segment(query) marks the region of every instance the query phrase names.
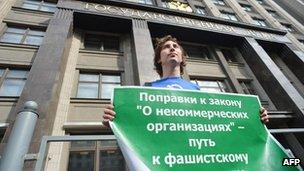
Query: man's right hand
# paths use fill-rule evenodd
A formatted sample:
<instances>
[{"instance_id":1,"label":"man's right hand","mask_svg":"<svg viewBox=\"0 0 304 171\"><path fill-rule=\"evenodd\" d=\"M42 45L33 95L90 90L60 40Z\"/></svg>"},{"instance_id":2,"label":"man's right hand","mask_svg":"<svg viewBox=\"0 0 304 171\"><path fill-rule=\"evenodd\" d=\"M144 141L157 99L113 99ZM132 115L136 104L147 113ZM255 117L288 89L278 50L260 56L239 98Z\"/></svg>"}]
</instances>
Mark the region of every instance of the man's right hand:
<instances>
[{"instance_id":1,"label":"man's right hand","mask_svg":"<svg viewBox=\"0 0 304 171\"><path fill-rule=\"evenodd\" d=\"M104 126L109 127L109 121L113 121L113 120L115 117L116 112L115 114L114 110L114 106L110 104L109 104L105 106L103 117L103 121L102 122Z\"/></svg>"}]
</instances>

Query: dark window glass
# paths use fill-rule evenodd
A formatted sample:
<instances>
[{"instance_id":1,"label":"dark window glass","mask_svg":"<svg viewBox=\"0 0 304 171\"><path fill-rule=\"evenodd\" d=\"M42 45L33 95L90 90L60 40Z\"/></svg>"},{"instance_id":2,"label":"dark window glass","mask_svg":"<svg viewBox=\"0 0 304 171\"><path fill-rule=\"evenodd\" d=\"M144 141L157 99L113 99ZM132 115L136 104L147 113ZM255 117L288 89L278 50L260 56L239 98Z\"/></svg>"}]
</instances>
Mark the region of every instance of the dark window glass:
<instances>
[{"instance_id":1,"label":"dark window glass","mask_svg":"<svg viewBox=\"0 0 304 171\"><path fill-rule=\"evenodd\" d=\"M68 170L71 171L94 171L94 151L71 151L70 154L69 159L69 163Z\"/></svg>"},{"instance_id":2,"label":"dark window glass","mask_svg":"<svg viewBox=\"0 0 304 171\"><path fill-rule=\"evenodd\" d=\"M202 46L198 45L194 45L184 44L182 45L184 49L189 57L190 58L196 58L208 60L212 59L212 58L207 48L207 47Z\"/></svg>"},{"instance_id":3,"label":"dark window glass","mask_svg":"<svg viewBox=\"0 0 304 171\"><path fill-rule=\"evenodd\" d=\"M274 18L278 18L279 17L276 11L268 10L267 10L269 14L273 16Z\"/></svg>"},{"instance_id":4,"label":"dark window glass","mask_svg":"<svg viewBox=\"0 0 304 171\"><path fill-rule=\"evenodd\" d=\"M116 141L112 140L104 140L100 141L76 141L71 143L68 171L73 171L91 171L95 170L106 171L122 171L126 169L124 159L122 154L118 146Z\"/></svg>"},{"instance_id":5,"label":"dark window glass","mask_svg":"<svg viewBox=\"0 0 304 171\"><path fill-rule=\"evenodd\" d=\"M235 14L222 11L221 12L221 17L225 19L234 21L238 21L238 20Z\"/></svg>"},{"instance_id":6,"label":"dark window glass","mask_svg":"<svg viewBox=\"0 0 304 171\"><path fill-rule=\"evenodd\" d=\"M225 0L212 0L213 3L217 5L224 5L222 6L226 5L224 1Z\"/></svg>"},{"instance_id":7,"label":"dark window glass","mask_svg":"<svg viewBox=\"0 0 304 171\"><path fill-rule=\"evenodd\" d=\"M264 5L264 0L256 0L258 3L262 5L263 3Z\"/></svg>"},{"instance_id":8,"label":"dark window glass","mask_svg":"<svg viewBox=\"0 0 304 171\"><path fill-rule=\"evenodd\" d=\"M240 81L240 85L241 85L243 90L245 94L249 94L256 95L256 93L250 81Z\"/></svg>"},{"instance_id":9,"label":"dark window glass","mask_svg":"<svg viewBox=\"0 0 304 171\"><path fill-rule=\"evenodd\" d=\"M249 12L252 11L252 6L243 4L240 4L240 5L243 9L244 10Z\"/></svg>"},{"instance_id":10,"label":"dark window glass","mask_svg":"<svg viewBox=\"0 0 304 171\"><path fill-rule=\"evenodd\" d=\"M265 21L266 20L261 19L253 18L254 24L257 25L261 26L266 27L267 25Z\"/></svg>"},{"instance_id":11,"label":"dark window glass","mask_svg":"<svg viewBox=\"0 0 304 171\"><path fill-rule=\"evenodd\" d=\"M87 34L85 35L84 44L84 48L90 50L111 51L119 51L119 38L114 36L110 36L93 34Z\"/></svg>"},{"instance_id":12,"label":"dark window glass","mask_svg":"<svg viewBox=\"0 0 304 171\"><path fill-rule=\"evenodd\" d=\"M222 52L224 56L228 63L229 62L238 62L231 50L227 49L221 49Z\"/></svg>"},{"instance_id":13,"label":"dark window glass","mask_svg":"<svg viewBox=\"0 0 304 171\"><path fill-rule=\"evenodd\" d=\"M102 171L120 171L124 170L124 160L122 154L119 149L110 149L108 150L104 150L100 151L100 155L99 170Z\"/></svg>"},{"instance_id":14,"label":"dark window glass","mask_svg":"<svg viewBox=\"0 0 304 171\"><path fill-rule=\"evenodd\" d=\"M295 32L295 29L291 26L293 25L289 24L281 23L282 27L283 25L287 31L291 32Z\"/></svg>"},{"instance_id":15,"label":"dark window glass","mask_svg":"<svg viewBox=\"0 0 304 171\"><path fill-rule=\"evenodd\" d=\"M206 11L204 7L199 6L195 6L196 10L197 13L202 15L206 15Z\"/></svg>"},{"instance_id":16,"label":"dark window glass","mask_svg":"<svg viewBox=\"0 0 304 171\"><path fill-rule=\"evenodd\" d=\"M6 129L4 128L0 128L0 143L1 143L5 134Z\"/></svg>"}]
</instances>

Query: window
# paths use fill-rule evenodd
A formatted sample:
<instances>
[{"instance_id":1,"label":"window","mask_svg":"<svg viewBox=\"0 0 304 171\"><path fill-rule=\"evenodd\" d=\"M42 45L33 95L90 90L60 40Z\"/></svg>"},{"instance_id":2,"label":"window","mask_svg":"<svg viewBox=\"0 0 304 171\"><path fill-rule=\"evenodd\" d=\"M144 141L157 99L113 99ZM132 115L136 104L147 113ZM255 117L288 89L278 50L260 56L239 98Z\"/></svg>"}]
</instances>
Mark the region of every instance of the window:
<instances>
[{"instance_id":1,"label":"window","mask_svg":"<svg viewBox=\"0 0 304 171\"><path fill-rule=\"evenodd\" d=\"M244 10L248 12L251 12L252 10L252 6L243 4L240 4L240 5L243 9Z\"/></svg>"},{"instance_id":2,"label":"window","mask_svg":"<svg viewBox=\"0 0 304 171\"><path fill-rule=\"evenodd\" d=\"M184 49L189 57L190 58L196 58L208 60L212 60L212 58L207 48L208 47L198 45L194 45L184 44L182 45Z\"/></svg>"},{"instance_id":3,"label":"window","mask_svg":"<svg viewBox=\"0 0 304 171\"><path fill-rule=\"evenodd\" d=\"M138 3L144 4L153 5L153 4L152 0L125 0L128 1Z\"/></svg>"},{"instance_id":4,"label":"window","mask_svg":"<svg viewBox=\"0 0 304 171\"><path fill-rule=\"evenodd\" d=\"M281 23L282 26L285 27L286 30L290 32L295 32L295 29L293 28L291 24L289 24Z\"/></svg>"},{"instance_id":5,"label":"window","mask_svg":"<svg viewBox=\"0 0 304 171\"><path fill-rule=\"evenodd\" d=\"M234 21L238 21L238 20L235 14L221 11L221 17L225 19Z\"/></svg>"},{"instance_id":6,"label":"window","mask_svg":"<svg viewBox=\"0 0 304 171\"><path fill-rule=\"evenodd\" d=\"M82 170L91 171L95 170L106 171L116 171L125 170L125 164L124 159L120 150L118 147L117 142L113 140L104 140L102 141L77 141L71 142L71 145L69 159L68 171L77 171Z\"/></svg>"},{"instance_id":7,"label":"window","mask_svg":"<svg viewBox=\"0 0 304 171\"><path fill-rule=\"evenodd\" d=\"M221 51L223 54L227 62L238 62L231 50L227 49L221 49Z\"/></svg>"},{"instance_id":8,"label":"window","mask_svg":"<svg viewBox=\"0 0 304 171\"><path fill-rule=\"evenodd\" d=\"M193 12L192 8L186 3L181 2L177 1L172 1L162 0L162 6L166 8L177 10L188 12Z\"/></svg>"},{"instance_id":9,"label":"window","mask_svg":"<svg viewBox=\"0 0 304 171\"><path fill-rule=\"evenodd\" d=\"M264 2L264 0L256 0L258 3L262 5Z\"/></svg>"},{"instance_id":10,"label":"window","mask_svg":"<svg viewBox=\"0 0 304 171\"><path fill-rule=\"evenodd\" d=\"M206 15L206 11L204 7L199 6L195 6L196 10L196 14L197 13L201 15Z\"/></svg>"},{"instance_id":11,"label":"window","mask_svg":"<svg viewBox=\"0 0 304 171\"><path fill-rule=\"evenodd\" d=\"M225 0L212 0L213 3L217 5L224 5L222 6L226 5L224 1Z\"/></svg>"},{"instance_id":12,"label":"window","mask_svg":"<svg viewBox=\"0 0 304 171\"><path fill-rule=\"evenodd\" d=\"M119 51L119 37L113 36L103 35L95 34L91 34L89 33L85 35L84 42L84 48L90 50L108 51Z\"/></svg>"},{"instance_id":13,"label":"window","mask_svg":"<svg viewBox=\"0 0 304 171\"><path fill-rule=\"evenodd\" d=\"M12 43L24 44L33 45L39 45L43 42L42 41L45 34L45 31L33 30L29 28L22 28L12 27L8 27L4 34L2 35L0 40L1 42Z\"/></svg>"},{"instance_id":14,"label":"window","mask_svg":"<svg viewBox=\"0 0 304 171\"><path fill-rule=\"evenodd\" d=\"M14 70L4 69L0 69L0 84L1 82L0 89L0 96L11 96L15 97L16 96L20 96L26 81L28 73L28 71L22 70Z\"/></svg>"},{"instance_id":15,"label":"window","mask_svg":"<svg viewBox=\"0 0 304 171\"><path fill-rule=\"evenodd\" d=\"M110 99L114 88L121 85L121 80L120 76L116 75L102 74L80 74L79 77L78 87L77 96L79 98L93 98Z\"/></svg>"},{"instance_id":16,"label":"window","mask_svg":"<svg viewBox=\"0 0 304 171\"><path fill-rule=\"evenodd\" d=\"M50 12L55 12L56 8L56 4L48 2L37 0L25 0L22 6L22 8L30 9L35 10Z\"/></svg>"},{"instance_id":17,"label":"window","mask_svg":"<svg viewBox=\"0 0 304 171\"><path fill-rule=\"evenodd\" d=\"M223 81L217 80L197 80L195 79L190 81L195 84L197 84L200 88L200 90L211 92L229 92L229 91L226 85Z\"/></svg>"},{"instance_id":18,"label":"window","mask_svg":"<svg viewBox=\"0 0 304 171\"><path fill-rule=\"evenodd\" d=\"M276 11L268 10L266 11L275 18L278 18L279 16Z\"/></svg>"},{"instance_id":19,"label":"window","mask_svg":"<svg viewBox=\"0 0 304 171\"><path fill-rule=\"evenodd\" d=\"M241 85L243 90L245 94L249 94L256 95L256 93L250 81L239 81L240 85Z\"/></svg>"},{"instance_id":20,"label":"window","mask_svg":"<svg viewBox=\"0 0 304 171\"><path fill-rule=\"evenodd\" d=\"M254 24L257 25L261 26L266 27L267 25L265 21L266 20L261 19L253 18Z\"/></svg>"}]
</instances>

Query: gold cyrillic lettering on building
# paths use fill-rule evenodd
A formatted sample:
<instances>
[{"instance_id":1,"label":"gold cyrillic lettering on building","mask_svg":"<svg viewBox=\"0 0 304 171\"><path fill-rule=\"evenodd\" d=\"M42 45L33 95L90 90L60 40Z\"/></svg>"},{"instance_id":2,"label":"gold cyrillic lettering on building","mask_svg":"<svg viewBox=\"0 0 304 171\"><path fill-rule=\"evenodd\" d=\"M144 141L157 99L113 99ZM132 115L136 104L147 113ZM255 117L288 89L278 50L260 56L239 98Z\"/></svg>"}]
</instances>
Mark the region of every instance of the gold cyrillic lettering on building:
<instances>
[{"instance_id":1,"label":"gold cyrillic lettering on building","mask_svg":"<svg viewBox=\"0 0 304 171\"><path fill-rule=\"evenodd\" d=\"M185 25L203 29L205 30L207 29L209 30L220 31L228 33L238 34L244 36L250 36L258 38L276 40L280 40L284 41L283 36L273 34L259 31L246 29L232 26L209 22L193 19L177 16L163 14L132 9L105 5L100 4L86 3L84 9L87 10L91 10L104 13L123 16L138 18L154 21L158 21L171 23L174 24Z\"/></svg>"}]
</instances>

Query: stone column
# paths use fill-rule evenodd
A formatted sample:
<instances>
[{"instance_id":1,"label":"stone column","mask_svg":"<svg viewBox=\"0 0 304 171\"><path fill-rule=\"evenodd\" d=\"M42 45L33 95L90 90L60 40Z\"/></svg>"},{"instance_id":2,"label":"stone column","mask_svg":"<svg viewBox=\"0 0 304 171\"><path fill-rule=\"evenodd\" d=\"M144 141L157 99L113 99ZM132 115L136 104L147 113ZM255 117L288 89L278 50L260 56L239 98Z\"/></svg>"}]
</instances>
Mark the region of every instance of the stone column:
<instances>
[{"instance_id":1,"label":"stone column","mask_svg":"<svg viewBox=\"0 0 304 171\"><path fill-rule=\"evenodd\" d=\"M275 105L277 106L278 110L293 110L295 119L290 122L286 123L290 127L303 127L304 121L304 99L275 64L262 47L258 43L255 39L246 37L241 48L240 49L243 56L253 72ZM296 157L300 158L304 158L304 151L303 144L299 141L302 137L300 135L289 133L284 135L289 146L293 152Z\"/></svg>"},{"instance_id":2,"label":"stone column","mask_svg":"<svg viewBox=\"0 0 304 171\"><path fill-rule=\"evenodd\" d=\"M225 0L225 3L229 5L241 19L243 21L247 23L253 23L253 21L250 15L245 11L243 9L240 5L236 0Z\"/></svg>"},{"instance_id":3,"label":"stone column","mask_svg":"<svg viewBox=\"0 0 304 171\"><path fill-rule=\"evenodd\" d=\"M67 64L68 64L64 72L64 77L62 83L62 87L60 92L57 110L54 114L56 115L53 128L51 135L56 136L64 136L66 131L62 128L64 124L67 120L69 110L70 100L74 83L74 78L77 61L79 52L81 36L79 32L74 32L73 41L72 39L71 49L68 56ZM49 150L47 156L48 159L45 164L45 171L63 170L67 170L68 168L69 147L69 143L65 142L59 142L57 143L50 143Z\"/></svg>"},{"instance_id":4,"label":"stone column","mask_svg":"<svg viewBox=\"0 0 304 171\"><path fill-rule=\"evenodd\" d=\"M251 68L257 78L261 83L268 94L271 94L272 100L275 104L281 108L280 110L288 110L292 109L299 118L301 118L304 124L304 99L289 81L268 55L265 51L258 43L255 39L246 37L243 44L241 48L242 55L243 55L246 61Z\"/></svg>"},{"instance_id":5,"label":"stone column","mask_svg":"<svg viewBox=\"0 0 304 171\"><path fill-rule=\"evenodd\" d=\"M239 93L243 94L244 92L240 84L232 71L229 67L229 65L220 49L216 48L212 48L215 49L215 56L219 62L224 73L227 75L228 81L230 84L233 91L233 92L238 93Z\"/></svg>"},{"instance_id":6,"label":"stone column","mask_svg":"<svg viewBox=\"0 0 304 171\"><path fill-rule=\"evenodd\" d=\"M24 102L32 100L37 102L38 106L38 113L40 113L31 145L29 151L32 153L36 153L39 149L41 137L45 135L50 135L52 134L58 103L61 88L65 69L67 65L67 59L71 44L72 36L73 10L59 9L55 12L53 19L51 19L43 41L36 55L24 87L16 106L14 114L10 116L11 121L16 117L16 113L20 110ZM6 140L9 135L12 126L10 126L4 138ZM32 168L32 165L27 167Z\"/></svg>"},{"instance_id":7,"label":"stone column","mask_svg":"<svg viewBox=\"0 0 304 171\"><path fill-rule=\"evenodd\" d=\"M134 63L134 67L135 71L134 72L135 84L139 85L143 85L146 82L150 82L155 80L159 78L158 77L156 71L154 70L154 66L153 62L154 52L150 33L147 22L144 20L136 19L132 19L132 28L134 47L135 53L134 51L135 58Z\"/></svg>"},{"instance_id":8,"label":"stone column","mask_svg":"<svg viewBox=\"0 0 304 171\"><path fill-rule=\"evenodd\" d=\"M281 57L284 62L293 73L301 82L303 88L304 80L304 71L303 73L304 65L304 52L299 50L291 44L285 44L282 51Z\"/></svg>"},{"instance_id":9,"label":"stone column","mask_svg":"<svg viewBox=\"0 0 304 171\"><path fill-rule=\"evenodd\" d=\"M0 3L0 24L6 16L7 14L11 9L11 8L14 4L16 0L1 0Z\"/></svg>"},{"instance_id":10,"label":"stone column","mask_svg":"<svg viewBox=\"0 0 304 171\"><path fill-rule=\"evenodd\" d=\"M204 0L204 1L206 5L206 9L207 7L208 11L210 11L213 16L217 17L221 17L221 13L220 12L216 6L212 1L213 0Z\"/></svg>"},{"instance_id":11,"label":"stone column","mask_svg":"<svg viewBox=\"0 0 304 171\"><path fill-rule=\"evenodd\" d=\"M258 1L254 0L248 0L255 8L266 20L272 27L283 30L288 30L283 26L282 26L280 22L277 20L270 14L266 11L263 6L256 2ZM303 51L304 51L304 47L291 33L287 32L286 37L288 37L295 46ZM294 19L282 9L276 4L269 0L270 1L265 1L269 4L276 7L276 8L274 9L279 9L279 13L281 16L283 13L283 17L285 17L286 15L290 16L286 19L289 21L293 21ZM303 34L304 30L303 26L299 26L299 24L296 24L298 30L300 30ZM292 22L293 25L296 23Z\"/></svg>"},{"instance_id":12,"label":"stone column","mask_svg":"<svg viewBox=\"0 0 304 171\"><path fill-rule=\"evenodd\" d=\"M281 7L277 4L276 3L274 0L265 0L272 8L279 12L279 14L289 21L292 25L296 27L303 35L304 33L304 26L299 22L292 16Z\"/></svg>"}]
</instances>

